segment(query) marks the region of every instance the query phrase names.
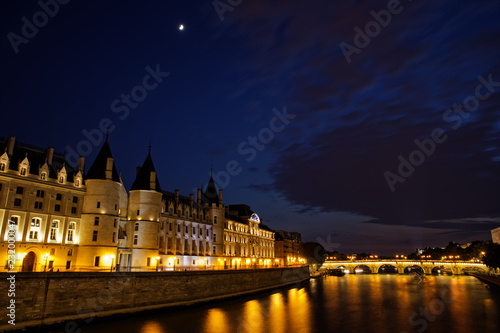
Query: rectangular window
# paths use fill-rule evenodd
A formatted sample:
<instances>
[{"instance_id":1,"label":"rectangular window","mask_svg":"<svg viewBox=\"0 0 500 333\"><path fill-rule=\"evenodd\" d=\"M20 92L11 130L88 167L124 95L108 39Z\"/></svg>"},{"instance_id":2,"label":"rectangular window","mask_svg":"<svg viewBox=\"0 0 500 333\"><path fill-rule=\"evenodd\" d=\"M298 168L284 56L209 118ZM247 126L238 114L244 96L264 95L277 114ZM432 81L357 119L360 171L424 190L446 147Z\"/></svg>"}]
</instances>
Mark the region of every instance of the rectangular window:
<instances>
[{"instance_id":1,"label":"rectangular window","mask_svg":"<svg viewBox=\"0 0 500 333\"><path fill-rule=\"evenodd\" d=\"M56 240L57 233L57 229L55 228L51 228L50 236L50 240Z\"/></svg>"},{"instance_id":2,"label":"rectangular window","mask_svg":"<svg viewBox=\"0 0 500 333\"><path fill-rule=\"evenodd\" d=\"M42 209L43 205L43 203L41 202L37 202L39 201L35 202L35 207L33 208L38 209Z\"/></svg>"},{"instance_id":3,"label":"rectangular window","mask_svg":"<svg viewBox=\"0 0 500 333\"><path fill-rule=\"evenodd\" d=\"M44 193L46 193L42 190L37 190L36 197L43 198L44 198Z\"/></svg>"},{"instance_id":4,"label":"rectangular window","mask_svg":"<svg viewBox=\"0 0 500 333\"><path fill-rule=\"evenodd\" d=\"M16 192L16 194L23 194L24 188L22 187L17 187Z\"/></svg>"},{"instance_id":5,"label":"rectangular window","mask_svg":"<svg viewBox=\"0 0 500 333\"><path fill-rule=\"evenodd\" d=\"M214 224L217 224L217 216L214 216L213 218Z\"/></svg>"},{"instance_id":6,"label":"rectangular window","mask_svg":"<svg viewBox=\"0 0 500 333\"><path fill-rule=\"evenodd\" d=\"M194 226L192 229L192 233L193 235L196 234L196 230Z\"/></svg>"},{"instance_id":7,"label":"rectangular window","mask_svg":"<svg viewBox=\"0 0 500 333\"><path fill-rule=\"evenodd\" d=\"M195 260L193 258L193 265L195 265Z\"/></svg>"},{"instance_id":8,"label":"rectangular window","mask_svg":"<svg viewBox=\"0 0 500 333\"><path fill-rule=\"evenodd\" d=\"M100 262L100 256L95 256L94 259L94 267L98 267Z\"/></svg>"},{"instance_id":9,"label":"rectangular window","mask_svg":"<svg viewBox=\"0 0 500 333\"><path fill-rule=\"evenodd\" d=\"M66 264L66 270L69 270L71 266L71 261L67 261Z\"/></svg>"},{"instance_id":10,"label":"rectangular window","mask_svg":"<svg viewBox=\"0 0 500 333\"><path fill-rule=\"evenodd\" d=\"M34 240L38 239L38 231L32 231L34 230L30 231L29 235L29 239L36 239Z\"/></svg>"},{"instance_id":11,"label":"rectangular window","mask_svg":"<svg viewBox=\"0 0 500 333\"><path fill-rule=\"evenodd\" d=\"M77 210L77 208L76 207L72 207L71 209L71 213L74 214L76 214Z\"/></svg>"},{"instance_id":12,"label":"rectangular window","mask_svg":"<svg viewBox=\"0 0 500 333\"><path fill-rule=\"evenodd\" d=\"M68 230L67 241L72 242L73 240L73 232L75 231L71 230Z\"/></svg>"},{"instance_id":13,"label":"rectangular window","mask_svg":"<svg viewBox=\"0 0 500 333\"><path fill-rule=\"evenodd\" d=\"M92 241L97 241L98 233L98 231L96 230L94 230L93 233Z\"/></svg>"},{"instance_id":14,"label":"rectangular window","mask_svg":"<svg viewBox=\"0 0 500 333\"><path fill-rule=\"evenodd\" d=\"M213 241L216 242L216 235L214 232L213 237Z\"/></svg>"},{"instance_id":15,"label":"rectangular window","mask_svg":"<svg viewBox=\"0 0 500 333\"><path fill-rule=\"evenodd\" d=\"M151 266L151 257L147 257L147 266Z\"/></svg>"},{"instance_id":16,"label":"rectangular window","mask_svg":"<svg viewBox=\"0 0 500 333\"><path fill-rule=\"evenodd\" d=\"M57 201L61 201L62 197L62 194L61 193L57 193L56 195L56 199Z\"/></svg>"},{"instance_id":17,"label":"rectangular window","mask_svg":"<svg viewBox=\"0 0 500 333\"><path fill-rule=\"evenodd\" d=\"M169 231L172 231L172 225L173 224L169 223Z\"/></svg>"},{"instance_id":18,"label":"rectangular window","mask_svg":"<svg viewBox=\"0 0 500 333\"><path fill-rule=\"evenodd\" d=\"M117 219L114 219L114 226L116 229L117 225Z\"/></svg>"},{"instance_id":19,"label":"rectangular window","mask_svg":"<svg viewBox=\"0 0 500 333\"><path fill-rule=\"evenodd\" d=\"M40 227L40 219L36 218L32 218L31 222L31 226L34 227Z\"/></svg>"},{"instance_id":20,"label":"rectangular window","mask_svg":"<svg viewBox=\"0 0 500 333\"><path fill-rule=\"evenodd\" d=\"M213 246L213 253L215 256L216 252L216 246Z\"/></svg>"},{"instance_id":21,"label":"rectangular window","mask_svg":"<svg viewBox=\"0 0 500 333\"><path fill-rule=\"evenodd\" d=\"M0 165L0 171L5 171L5 165L6 164L2 163Z\"/></svg>"},{"instance_id":22,"label":"rectangular window","mask_svg":"<svg viewBox=\"0 0 500 333\"><path fill-rule=\"evenodd\" d=\"M94 226L99 226L99 217L96 216L94 220Z\"/></svg>"},{"instance_id":23,"label":"rectangular window","mask_svg":"<svg viewBox=\"0 0 500 333\"><path fill-rule=\"evenodd\" d=\"M117 209L117 204L115 204L115 212Z\"/></svg>"},{"instance_id":24,"label":"rectangular window","mask_svg":"<svg viewBox=\"0 0 500 333\"><path fill-rule=\"evenodd\" d=\"M17 216L11 216L10 222L11 220L10 224L14 225L18 225L18 221L19 217Z\"/></svg>"},{"instance_id":25,"label":"rectangular window","mask_svg":"<svg viewBox=\"0 0 500 333\"><path fill-rule=\"evenodd\" d=\"M188 226L185 226L185 233L188 234Z\"/></svg>"},{"instance_id":26,"label":"rectangular window","mask_svg":"<svg viewBox=\"0 0 500 333\"><path fill-rule=\"evenodd\" d=\"M137 215L140 215L140 210L137 210Z\"/></svg>"},{"instance_id":27,"label":"rectangular window","mask_svg":"<svg viewBox=\"0 0 500 333\"><path fill-rule=\"evenodd\" d=\"M55 213L56 212L60 212L60 205L58 204L56 204L54 208Z\"/></svg>"},{"instance_id":28,"label":"rectangular window","mask_svg":"<svg viewBox=\"0 0 500 333\"><path fill-rule=\"evenodd\" d=\"M136 245L137 245L138 241L138 235L134 235L134 239L133 244Z\"/></svg>"},{"instance_id":29,"label":"rectangular window","mask_svg":"<svg viewBox=\"0 0 500 333\"><path fill-rule=\"evenodd\" d=\"M21 205L21 199L17 198L15 198L14 201L14 206L16 207L20 207Z\"/></svg>"},{"instance_id":30,"label":"rectangular window","mask_svg":"<svg viewBox=\"0 0 500 333\"><path fill-rule=\"evenodd\" d=\"M71 250L73 249L69 249L67 255L68 256L72 256L73 251Z\"/></svg>"},{"instance_id":31,"label":"rectangular window","mask_svg":"<svg viewBox=\"0 0 500 333\"><path fill-rule=\"evenodd\" d=\"M112 241L114 244L116 237L116 232L113 232L112 237Z\"/></svg>"},{"instance_id":32,"label":"rectangular window","mask_svg":"<svg viewBox=\"0 0 500 333\"><path fill-rule=\"evenodd\" d=\"M78 197L74 196L73 199L73 203L78 203Z\"/></svg>"},{"instance_id":33,"label":"rectangular window","mask_svg":"<svg viewBox=\"0 0 500 333\"><path fill-rule=\"evenodd\" d=\"M177 232L181 233L180 232L180 224L178 224L177 227Z\"/></svg>"},{"instance_id":34,"label":"rectangular window","mask_svg":"<svg viewBox=\"0 0 500 333\"><path fill-rule=\"evenodd\" d=\"M100 202L97 202L97 208L100 208Z\"/></svg>"},{"instance_id":35,"label":"rectangular window","mask_svg":"<svg viewBox=\"0 0 500 333\"><path fill-rule=\"evenodd\" d=\"M135 224L134 231L139 231L139 224L137 221Z\"/></svg>"}]
</instances>

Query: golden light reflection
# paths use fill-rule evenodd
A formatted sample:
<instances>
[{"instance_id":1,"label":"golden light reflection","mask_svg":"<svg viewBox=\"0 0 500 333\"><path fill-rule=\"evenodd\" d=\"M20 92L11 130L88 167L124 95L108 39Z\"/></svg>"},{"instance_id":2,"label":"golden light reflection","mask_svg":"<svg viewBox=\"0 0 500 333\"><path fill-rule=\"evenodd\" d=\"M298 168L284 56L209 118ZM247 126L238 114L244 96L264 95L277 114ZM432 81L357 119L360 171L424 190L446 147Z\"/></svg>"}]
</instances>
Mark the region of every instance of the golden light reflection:
<instances>
[{"instance_id":1,"label":"golden light reflection","mask_svg":"<svg viewBox=\"0 0 500 333\"><path fill-rule=\"evenodd\" d=\"M229 331L228 318L226 312L218 308L214 308L209 310L207 314L204 327L203 332L210 333L214 333L225 332Z\"/></svg>"},{"instance_id":2,"label":"golden light reflection","mask_svg":"<svg viewBox=\"0 0 500 333\"><path fill-rule=\"evenodd\" d=\"M140 330L141 333L166 333L166 329L165 331L158 321L145 321Z\"/></svg>"},{"instance_id":3,"label":"golden light reflection","mask_svg":"<svg viewBox=\"0 0 500 333\"><path fill-rule=\"evenodd\" d=\"M241 332L257 333L265 331L265 318L262 306L258 300L252 300L245 303L242 316L243 320L239 324L238 331Z\"/></svg>"},{"instance_id":4,"label":"golden light reflection","mask_svg":"<svg viewBox=\"0 0 500 333\"><path fill-rule=\"evenodd\" d=\"M276 293L270 296L269 317L269 321L273 333L277 333L286 332L287 324L287 318L285 308L284 296L280 293Z\"/></svg>"},{"instance_id":5,"label":"golden light reflection","mask_svg":"<svg viewBox=\"0 0 500 333\"><path fill-rule=\"evenodd\" d=\"M289 309L288 319L290 326L294 331L307 333L312 331L311 322L311 310L312 305L310 301L309 296L307 292L304 288L300 289L292 288L294 289L289 290L288 297L288 311Z\"/></svg>"}]
</instances>

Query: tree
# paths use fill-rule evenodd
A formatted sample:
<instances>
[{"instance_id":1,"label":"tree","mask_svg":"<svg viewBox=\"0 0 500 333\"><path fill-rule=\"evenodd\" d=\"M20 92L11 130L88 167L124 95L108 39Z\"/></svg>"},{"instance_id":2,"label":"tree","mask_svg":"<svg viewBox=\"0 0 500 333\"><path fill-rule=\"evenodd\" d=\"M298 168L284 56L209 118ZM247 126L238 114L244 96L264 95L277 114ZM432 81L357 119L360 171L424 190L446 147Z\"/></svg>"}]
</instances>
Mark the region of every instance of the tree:
<instances>
[{"instance_id":1,"label":"tree","mask_svg":"<svg viewBox=\"0 0 500 333\"><path fill-rule=\"evenodd\" d=\"M322 265L325 260L327 256L327 252L321 244L314 242L304 242L306 243L302 243L302 248L303 252L302 252L306 258L309 264L313 266L314 268L318 268ZM316 264L318 266L314 267Z\"/></svg>"},{"instance_id":2,"label":"tree","mask_svg":"<svg viewBox=\"0 0 500 333\"><path fill-rule=\"evenodd\" d=\"M492 243L490 243L485 246L485 254L482 259L484 264L490 268L500 268L500 244Z\"/></svg>"}]
</instances>

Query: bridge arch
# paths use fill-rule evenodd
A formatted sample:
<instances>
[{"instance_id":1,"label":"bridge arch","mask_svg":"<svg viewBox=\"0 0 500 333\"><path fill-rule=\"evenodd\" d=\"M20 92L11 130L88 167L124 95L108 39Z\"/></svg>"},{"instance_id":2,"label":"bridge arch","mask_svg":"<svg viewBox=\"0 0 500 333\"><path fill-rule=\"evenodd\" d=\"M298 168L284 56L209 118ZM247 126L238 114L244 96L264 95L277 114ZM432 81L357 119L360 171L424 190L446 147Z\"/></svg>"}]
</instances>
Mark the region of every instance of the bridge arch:
<instances>
[{"instance_id":1,"label":"bridge arch","mask_svg":"<svg viewBox=\"0 0 500 333\"><path fill-rule=\"evenodd\" d=\"M404 268L404 274L410 274L414 271L420 273L420 274L424 274L426 273L424 269L420 265L414 264L410 265L409 265Z\"/></svg>"},{"instance_id":2,"label":"bridge arch","mask_svg":"<svg viewBox=\"0 0 500 333\"><path fill-rule=\"evenodd\" d=\"M436 275L452 275L455 273L452 268L451 266L446 266L444 265L438 266L437 265L433 267L431 271L431 274Z\"/></svg>"},{"instance_id":3,"label":"bridge arch","mask_svg":"<svg viewBox=\"0 0 500 333\"><path fill-rule=\"evenodd\" d=\"M377 267L377 273L380 274L398 274L398 267L397 269L396 265L388 264L384 264Z\"/></svg>"},{"instance_id":4,"label":"bridge arch","mask_svg":"<svg viewBox=\"0 0 500 333\"><path fill-rule=\"evenodd\" d=\"M371 274L372 272L372 270L368 265L364 264L359 264L355 266L354 269L353 268L355 274Z\"/></svg>"}]
</instances>

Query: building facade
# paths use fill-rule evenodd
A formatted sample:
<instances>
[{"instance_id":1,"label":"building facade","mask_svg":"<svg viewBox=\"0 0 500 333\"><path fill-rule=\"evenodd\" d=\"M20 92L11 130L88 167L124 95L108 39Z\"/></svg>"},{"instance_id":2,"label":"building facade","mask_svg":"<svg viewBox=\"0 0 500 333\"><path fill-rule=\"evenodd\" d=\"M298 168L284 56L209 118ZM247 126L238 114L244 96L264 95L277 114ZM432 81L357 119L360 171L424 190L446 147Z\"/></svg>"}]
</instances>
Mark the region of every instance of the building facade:
<instances>
[{"instance_id":1,"label":"building facade","mask_svg":"<svg viewBox=\"0 0 500 333\"><path fill-rule=\"evenodd\" d=\"M127 192L115 165L108 140L104 144L85 176L84 171L84 157L79 157L77 169L73 169L61 154L55 153L53 148L43 149L29 145L16 143L14 136L6 140L0 139L0 151L5 151L0 158L0 235L2 252L0 259L5 263L4 270L33 271L105 271L262 268L275 266L274 257L274 232L263 224L258 216L246 205L224 205L222 201L222 189L218 191L211 176L206 188L197 190L196 201L192 193L188 197L180 195L178 190L171 192L162 190L149 152L142 166L138 167L134 183Z\"/></svg>"},{"instance_id":2,"label":"building facade","mask_svg":"<svg viewBox=\"0 0 500 333\"><path fill-rule=\"evenodd\" d=\"M496 229L491 230L492 238L493 242L497 244L500 244L500 227L498 228L494 228Z\"/></svg>"},{"instance_id":3,"label":"building facade","mask_svg":"<svg viewBox=\"0 0 500 333\"><path fill-rule=\"evenodd\" d=\"M275 259L279 265L286 266L295 265L305 263L302 257L302 247L301 234L297 232L288 232L281 230L277 230L275 233Z\"/></svg>"}]
</instances>

